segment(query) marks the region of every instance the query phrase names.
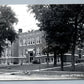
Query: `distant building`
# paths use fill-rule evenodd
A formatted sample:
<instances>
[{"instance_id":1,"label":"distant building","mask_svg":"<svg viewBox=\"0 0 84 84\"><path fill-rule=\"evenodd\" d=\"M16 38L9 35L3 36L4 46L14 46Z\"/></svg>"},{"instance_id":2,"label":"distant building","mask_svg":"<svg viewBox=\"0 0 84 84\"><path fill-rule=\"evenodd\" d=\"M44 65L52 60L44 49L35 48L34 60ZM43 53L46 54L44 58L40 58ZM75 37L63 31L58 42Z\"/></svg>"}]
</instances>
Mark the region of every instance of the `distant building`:
<instances>
[{"instance_id":1,"label":"distant building","mask_svg":"<svg viewBox=\"0 0 84 84\"><path fill-rule=\"evenodd\" d=\"M48 62L46 61L47 57L47 56L42 53L42 52L46 45L44 37L44 32L42 31L37 30L33 31L29 31L25 33L23 33L19 32L19 49L18 47L19 51L19 58L25 57L21 60L22 59L19 59L19 63L23 63L21 62L26 63L30 63L34 60L37 60L41 62L41 63Z\"/></svg>"},{"instance_id":2,"label":"distant building","mask_svg":"<svg viewBox=\"0 0 84 84\"><path fill-rule=\"evenodd\" d=\"M19 28L18 34L18 38L11 44L7 39L6 41L8 44L8 46L4 48L4 52L2 52L2 57L0 59L0 63L3 64L21 64L28 63L32 63L33 60L37 60L42 63L46 63L47 61L47 56L44 52L43 54L43 50L46 46L45 37L44 39L45 33L42 31L38 30L30 31L23 33L21 28L20 30ZM64 57L65 57L64 59L68 61L71 61L71 51L69 55L69 52L68 54L66 53ZM54 62L53 54L49 54L49 59L48 59L50 63L53 62ZM75 58L79 56L78 55L77 53L80 53L78 52L80 51L76 50ZM84 52L84 51L83 49L82 52L82 56ZM60 61L60 58L57 58L58 61ZM78 49L77 47L76 49Z\"/></svg>"},{"instance_id":3,"label":"distant building","mask_svg":"<svg viewBox=\"0 0 84 84\"><path fill-rule=\"evenodd\" d=\"M23 33L21 28L20 30L19 28L18 35L18 39L15 40L12 44L11 46L11 43L7 40L8 47L7 45L4 49L4 52L2 52L2 57L0 58L1 62L1 64L19 64L26 63L30 63L34 60L37 60L41 62L42 63L46 63L47 61L47 56L42 52L45 47L46 47L46 43L44 37L44 33L43 31L35 30L30 31ZM49 55L51 56L50 61L54 62L53 61L53 55Z\"/></svg>"}]
</instances>

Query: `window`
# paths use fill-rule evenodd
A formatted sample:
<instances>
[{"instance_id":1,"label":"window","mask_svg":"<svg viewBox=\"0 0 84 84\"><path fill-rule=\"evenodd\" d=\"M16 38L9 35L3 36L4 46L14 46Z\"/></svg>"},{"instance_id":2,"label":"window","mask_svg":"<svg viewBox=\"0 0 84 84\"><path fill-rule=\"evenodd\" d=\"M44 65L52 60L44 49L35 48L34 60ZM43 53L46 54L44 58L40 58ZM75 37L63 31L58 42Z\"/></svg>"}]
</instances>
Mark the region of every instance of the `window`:
<instances>
[{"instance_id":1,"label":"window","mask_svg":"<svg viewBox=\"0 0 84 84\"><path fill-rule=\"evenodd\" d=\"M39 37L37 37L36 40L36 44L39 44Z\"/></svg>"},{"instance_id":2,"label":"window","mask_svg":"<svg viewBox=\"0 0 84 84\"><path fill-rule=\"evenodd\" d=\"M52 63L53 62L53 58L51 58Z\"/></svg>"},{"instance_id":3,"label":"window","mask_svg":"<svg viewBox=\"0 0 84 84\"><path fill-rule=\"evenodd\" d=\"M40 39L39 42L40 44Z\"/></svg>"},{"instance_id":4,"label":"window","mask_svg":"<svg viewBox=\"0 0 84 84\"><path fill-rule=\"evenodd\" d=\"M29 43L30 45L30 42Z\"/></svg>"},{"instance_id":5,"label":"window","mask_svg":"<svg viewBox=\"0 0 84 84\"><path fill-rule=\"evenodd\" d=\"M31 43L32 45L32 40Z\"/></svg>"},{"instance_id":6,"label":"window","mask_svg":"<svg viewBox=\"0 0 84 84\"><path fill-rule=\"evenodd\" d=\"M27 40L27 45L29 45L29 37Z\"/></svg>"},{"instance_id":7,"label":"window","mask_svg":"<svg viewBox=\"0 0 84 84\"><path fill-rule=\"evenodd\" d=\"M33 37L32 40L32 44L35 44L35 41Z\"/></svg>"},{"instance_id":8,"label":"window","mask_svg":"<svg viewBox=\"0 0 84 84\"><path fill-rule=\"evenodd\" d=\"M47 58L45 58L45 62L47 62Z\"/></svg>"},{"instance_id":9,"label":"window","mask_svg":"<svg viewBox=\"0 0 84 84\"><path fill-rule=\"evenodd\" d=\"M32 39L30 38L29 43L31 46L32 42Z\"/></svg>"},{"instance_id":10,"label":"window","mask_svg":"<svg viewBox=\"0 0 84 84\"><path fill-rule=\"evenodd\" d=\"M38 46L36 53L38 54L36 55L40 55L40 50Z\"/></svg>"},{"instance_id":11,"label":"window","mask_svg":"<svg viewBox=\"0 0 84 84\"><path fill-rule=\"evenodd\" d=\"M26 43L26 40L24 38L23 40L23 44L25 47Z\"/></svg>"}]
</instances>

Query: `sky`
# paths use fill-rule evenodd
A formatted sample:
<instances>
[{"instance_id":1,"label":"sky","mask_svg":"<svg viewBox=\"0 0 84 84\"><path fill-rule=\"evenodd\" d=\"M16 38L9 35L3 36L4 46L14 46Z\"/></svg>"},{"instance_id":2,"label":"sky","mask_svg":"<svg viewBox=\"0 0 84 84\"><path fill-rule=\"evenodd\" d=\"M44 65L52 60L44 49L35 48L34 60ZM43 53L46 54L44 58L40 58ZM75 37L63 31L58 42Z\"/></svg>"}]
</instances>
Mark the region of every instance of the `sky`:
<instances>
[{"instance_id":1,"label":"sky","mask_svg":"<svg viewBox=\"0 0 84 84\"><path fill-rule=\"evenodd\" d=\"M36 20L35 20L34 14L29 12L28 11L27 5L7 5L10 6L15 13L16 15L17 20L18 18L18 23L16 24L14 24L14 28L17 32L19 30L17 29L22 29L24 33L25 32L26 32L30 30L31 31L32 30L36 30L40 28L35 24L39 22Z\"/></svg>"}]
</instances>

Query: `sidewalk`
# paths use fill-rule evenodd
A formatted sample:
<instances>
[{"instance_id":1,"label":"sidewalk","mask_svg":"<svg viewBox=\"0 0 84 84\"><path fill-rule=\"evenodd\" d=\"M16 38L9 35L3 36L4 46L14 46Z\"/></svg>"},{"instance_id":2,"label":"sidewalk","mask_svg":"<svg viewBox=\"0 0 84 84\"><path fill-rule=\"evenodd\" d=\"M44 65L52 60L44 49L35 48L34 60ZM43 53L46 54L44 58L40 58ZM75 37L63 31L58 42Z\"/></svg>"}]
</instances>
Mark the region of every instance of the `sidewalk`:
<instances>
[{"instance_id":1,"label":"sidewalk","mask_svg":"<svg viewBox=\"0 0 84 84\"><path fill-rule=\"evenodd\" d=\"M84 79L84 72L76 71L55 71L61 67L59 65L58 67L48 68L43 69L31 70L14 70L8 69L10 70L2 69L0 72L0 80L51 80L66 79ZM67 68L68 68L72 65L68 65L66 66L64 67ZM82 63L81 62L81 65L83 69L84 64ZM80 64L76 64L76 66L79 66ZM54 71L50 69L52 69L57 69ZM83 66L82 65L83 64Z\"/></svg>"},{"instance_id":2,"label":"sidewalk","mask_svg":"<svg viewBox=\"0 0 84 84\"><path fill-rule=\"evenodd\" d=\"M49 71L45 72L47 71L43 72L45 71L42 71L38 72L30 72L30 74L26 74L19 72L15 73L17 72L9 73L0 74L0 80L53 80L66 79L84 79L84 73L76 72L78 73L74 72L76 73L72 72L62 72L58 71L54 72L47 72Z\"/></svg>"}]
</instances>

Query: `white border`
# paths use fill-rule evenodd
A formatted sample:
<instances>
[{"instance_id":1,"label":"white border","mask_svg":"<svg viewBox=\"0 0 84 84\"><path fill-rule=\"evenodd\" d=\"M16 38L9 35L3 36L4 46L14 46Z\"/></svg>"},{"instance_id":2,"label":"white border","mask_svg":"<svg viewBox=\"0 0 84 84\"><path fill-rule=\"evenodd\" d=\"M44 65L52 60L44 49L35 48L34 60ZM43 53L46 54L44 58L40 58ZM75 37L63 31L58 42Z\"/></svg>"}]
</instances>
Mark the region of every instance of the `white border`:
<instances>
[{"instance_id":1,"label":"white border","mask_svg":"<svg viewBox=\"0 0 84 84\"><path fill-rule=\"evenodd\" d=\"M5 4L84 4L84 0L0 0L0 5Z\"/></svg>"}]
</instances>

